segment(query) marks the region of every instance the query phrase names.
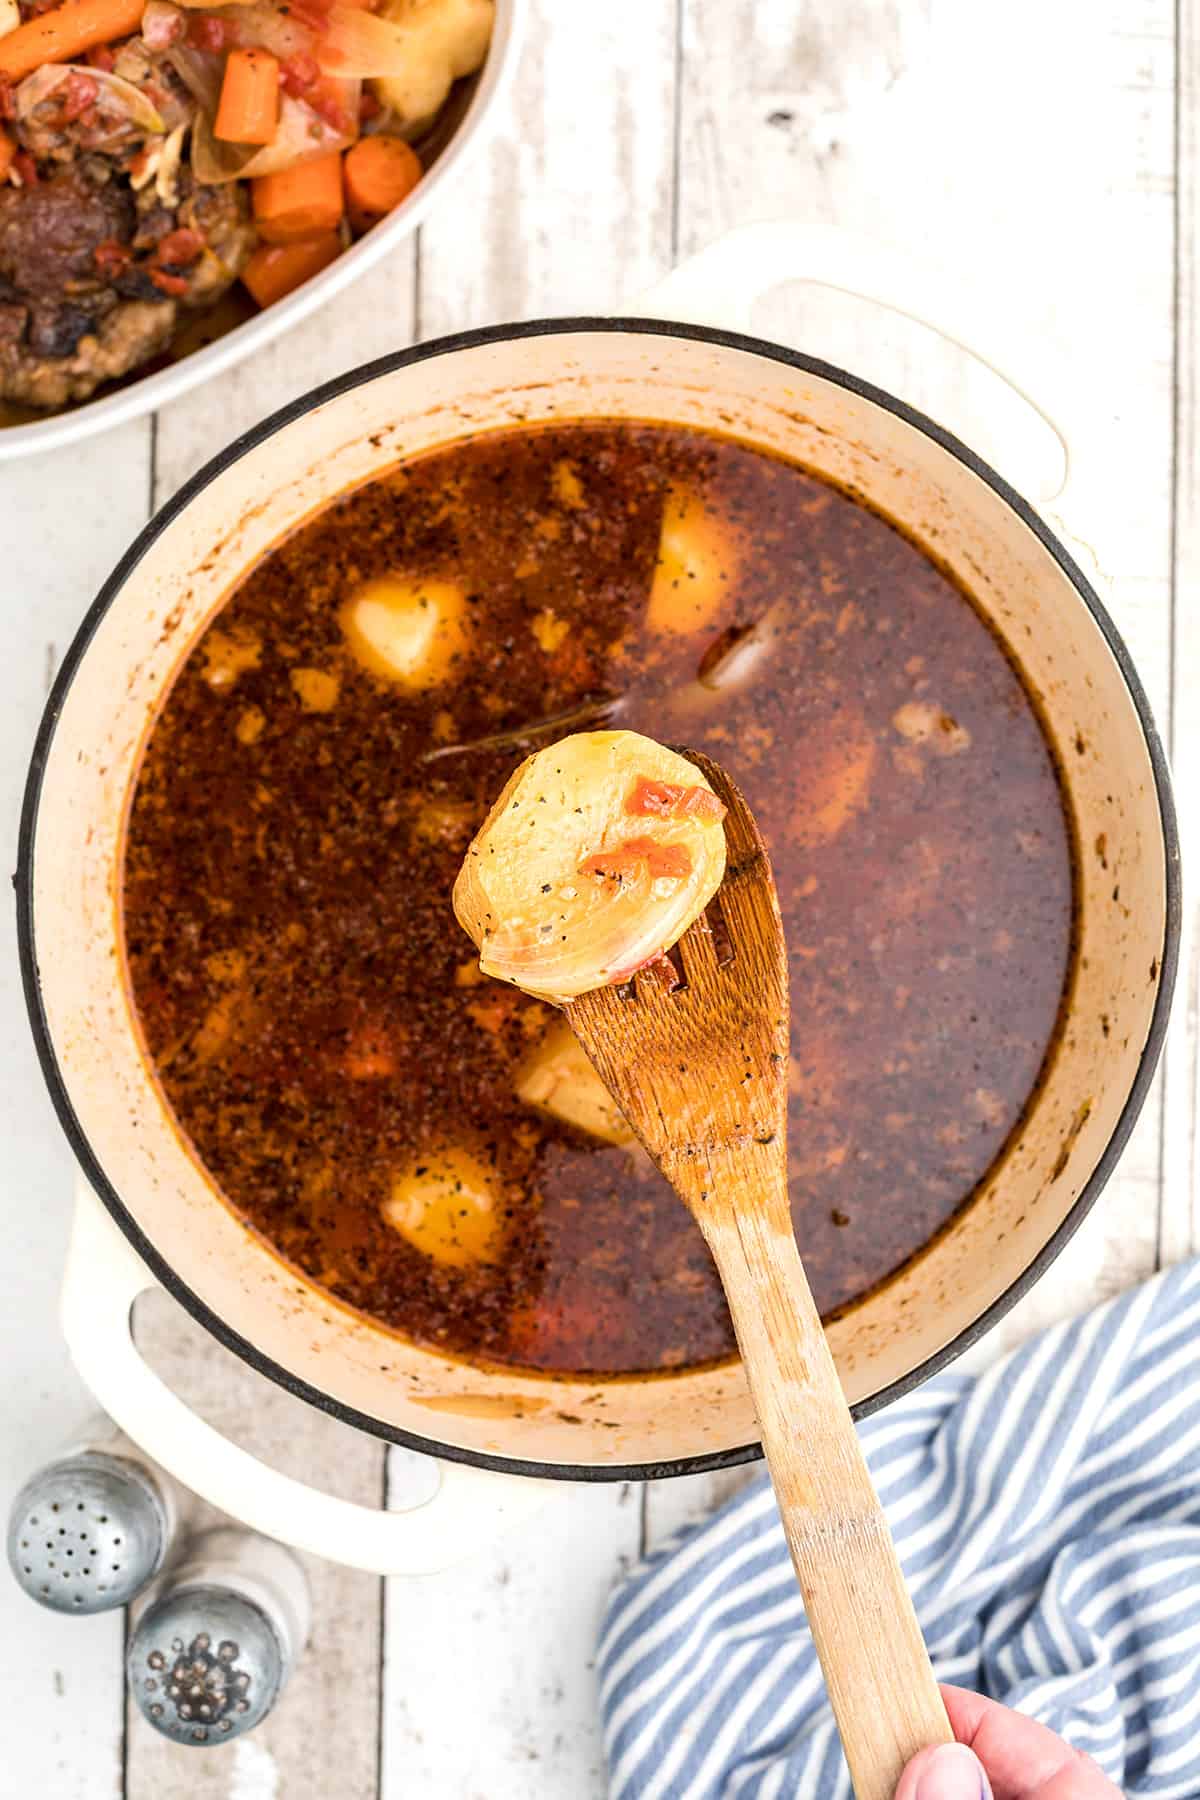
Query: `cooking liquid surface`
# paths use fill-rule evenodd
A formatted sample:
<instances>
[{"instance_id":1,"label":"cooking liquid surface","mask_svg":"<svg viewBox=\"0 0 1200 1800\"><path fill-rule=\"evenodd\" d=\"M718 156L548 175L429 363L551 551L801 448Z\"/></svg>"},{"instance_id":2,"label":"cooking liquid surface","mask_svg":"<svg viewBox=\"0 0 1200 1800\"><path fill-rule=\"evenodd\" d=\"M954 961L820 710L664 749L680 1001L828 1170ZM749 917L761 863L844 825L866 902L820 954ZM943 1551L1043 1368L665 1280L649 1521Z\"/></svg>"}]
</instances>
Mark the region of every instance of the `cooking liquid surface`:
<instances>
[{"instance_id":1,"label":"cooking liquid surface","mask_svg":"<svg viewBox=\"0 0 1200 1800\"><path fill-rule=\"evenodd\" d=\"M739 444L676 428L595 423L495 434L430 455L332 506L251 572L184 667L151 736L132 809L126 852L125 929L134 999L150 1052L177 1119L228 1200L279 1252L341 1299L415 1339L468 1356L553 1370L638 1372L720 1359L735 1349L723 1295L691 1216L640 1151L603 1145L533 1111L514 1096L514 1075L555 1012L478 974L448 900L465 845L520 757L566 731L610 723L704 750L725 764L746 792L770 845L791 956L792 1033L789 1170L796 1235L822 1312L849 1304L925 1245L984 1177L1028 1100L1053 1033L1071 951L1071 845L1052 758L1013 665L957 588L893 526L797 468ZM366 580L399 572L459 581L467 595L464 645L442 684L412 692L367 670L351 651L338 611ZM498 1174L505 1212L498 1260L460 1268L434 1262L385 1222L380 1210L397 1170L459 1144ZM665 513L681 492L717 523L728 554L716 600L697 599L681 630L649 629L646 610ZM559 729L459 753L456 747L562 713Z\"/></svg>"}]
</instances>

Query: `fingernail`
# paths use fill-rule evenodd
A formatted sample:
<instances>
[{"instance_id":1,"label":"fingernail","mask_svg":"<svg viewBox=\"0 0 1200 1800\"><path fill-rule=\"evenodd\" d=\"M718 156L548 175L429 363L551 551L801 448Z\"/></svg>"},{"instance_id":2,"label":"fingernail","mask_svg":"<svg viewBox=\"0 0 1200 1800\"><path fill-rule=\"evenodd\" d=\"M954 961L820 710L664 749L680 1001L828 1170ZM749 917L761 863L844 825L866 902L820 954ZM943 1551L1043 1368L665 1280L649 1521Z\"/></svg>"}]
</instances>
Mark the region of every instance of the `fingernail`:
<instances>
[{"instance_id":1,"label":"fingernail","mask_svg":"<svg viewBox=\"0 0 1200 1800\"><path fill-rule=\"evenodd\" d=\"M921 1771L913 1800L992 1800L991 1788L982 1766L972 1751L965 1744L940 1745L930 1755Z\"/></svg>"}]
</instances>

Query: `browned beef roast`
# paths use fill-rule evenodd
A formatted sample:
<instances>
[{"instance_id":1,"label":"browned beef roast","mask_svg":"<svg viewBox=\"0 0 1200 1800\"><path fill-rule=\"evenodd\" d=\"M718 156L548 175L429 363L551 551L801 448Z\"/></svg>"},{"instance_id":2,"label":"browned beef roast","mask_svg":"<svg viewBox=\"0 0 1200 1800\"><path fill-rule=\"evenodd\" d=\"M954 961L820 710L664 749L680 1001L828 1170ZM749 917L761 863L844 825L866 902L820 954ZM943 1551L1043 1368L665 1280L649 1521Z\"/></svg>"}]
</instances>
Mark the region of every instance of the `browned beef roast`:
<instances>
[{"instance_id":1,"label":"browned beef roast","mask_svg":"<svg viewBox=\"0 0 1200 1800\"><path fill-rule=\"evenodd\" d=\"M70 294L85 295L97 287L94 251L106 240L129 241L136 211L129 189L94 177L90 167L78 165L30 186L0 188L0 274L32 297L54 299Z\"/></svg>"},{"instance_id":2,"label":"browned beef roast","mask_svg":"<svg viewBox=\"0 0 1200 1800\"><path fill-rule=\"evenodd\" d=\"M0 399L50 410L89 397L100 385L142 365L169 346L181 309L212 305L236 278L255 243L246 197L240 185L196 189L187 170L178 175L170 207L162 204L152 183L133 194L124 161L81 150L67 162L60 141L53 163L41 163L42 179L26 186L0 185ZM204 247L186 263L161 265L157 246L180 228L199 232Z\"/></svg>"}]
</instances>

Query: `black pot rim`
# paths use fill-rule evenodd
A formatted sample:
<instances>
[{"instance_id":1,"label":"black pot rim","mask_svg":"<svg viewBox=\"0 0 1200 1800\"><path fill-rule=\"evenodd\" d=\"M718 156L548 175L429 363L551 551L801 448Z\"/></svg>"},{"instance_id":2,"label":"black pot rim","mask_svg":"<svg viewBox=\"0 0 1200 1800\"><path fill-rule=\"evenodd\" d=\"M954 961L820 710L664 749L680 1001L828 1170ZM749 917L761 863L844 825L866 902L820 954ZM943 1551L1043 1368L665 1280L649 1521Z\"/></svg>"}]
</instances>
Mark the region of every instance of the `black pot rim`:
<instances>
[{"instance_id":1,"label":"black pot rim","mask_svg":"<svg viewBox=\"0 0 1200 1800\"><path fill-rule=\"evenodd\" d=\"M40 1065L62 1128L91 1187L158 1282L207 1330L257 1372L324 1412L379 1439L433 1456L508 1474L586 1482L639 1480L712 1471L758 1459L762 1452L757 1443L658 1462L600 1465L538 1462L475 1451L397 1428L334 1399L274 1362L235 1331L186 1286L141 1230L104 1172L74 1111L48 1028L35 952L32 877L39 807L46 764L65 697L102 618L148 550L205 487L252 450L319 406L378 378L436 357L492 343L558 335L625 333L696 340L744 352L830 381L901 419L947 451L990 488L1037 538L1066 575L1108 644L1136 710L1152 765L1165 854L1165 926L1156 1000L1145 1044L1124 1107L1098 1164L1062 1224L1009 1288L957 1337L905 1376L852 1407L855 1418L863 1419L927 1381L985 1335L1043 1275L1080 1226L1110 1177L1140 1112L1162 1048L1178 964L1181 932L1181 896L1179 836L1166 758L1141 681L1111 618L1078 564L1025 499L957 437L892 394L825 361L747 334L655 319L585 315L487 327L435 339L362 365L292 401L234 440L185 483L144 527L101 587L61 664L39 726L23 797L15 885L19 957L25 998Z\"/></svg>"}]
</instances>

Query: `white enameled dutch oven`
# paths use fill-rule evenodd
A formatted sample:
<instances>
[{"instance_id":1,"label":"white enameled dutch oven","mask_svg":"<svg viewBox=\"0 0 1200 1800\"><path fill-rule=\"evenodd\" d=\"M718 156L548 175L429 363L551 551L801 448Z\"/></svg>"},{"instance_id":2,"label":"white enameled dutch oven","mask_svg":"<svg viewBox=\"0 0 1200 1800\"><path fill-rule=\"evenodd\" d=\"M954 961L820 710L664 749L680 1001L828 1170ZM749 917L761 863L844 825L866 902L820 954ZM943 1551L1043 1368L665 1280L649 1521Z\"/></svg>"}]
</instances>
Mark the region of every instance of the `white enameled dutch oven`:
<instances>
[{"instance_id":1,"label":"white enameled dutch oven","mask_svg":"<svg viewBox=\"0 0 1200 1800\"><path fill-rule=\"evenodd\" d=\"M484 143L516 64L525 18L526 0L495 0L495 21L487 57L470 90L461 118L409 197L333 263L276 303L230 330L210 344L158 370L132 378L113 391L102 390L97 397L41 419L0 429L0 464L71 444L158 409L258 351L332 298L391 253L422 222L446 186Z\"/></svg>"},{"instance_id":2,"label":"white enameled dutch oven","mask_svg":"<svg viewBox=\"0 0 1200 1800\"><path fill-rule=\"evenodd\" d=\"M243 571L313 510L410 454L510 422L617 416L725 429L853 487L935 552L963 583L1025 671L1059 753L1078 841L1078 948L1065 1027L1023 1124L977 1198L917 1260L830 1329L847 1396L863 1414L919 1382L986 1330L1045 1269L1080 1222L1111 1172L1147 1090L1164 1031L1180 935L1177 843L1165 764L1137 674L1087 578L1041 518L962 443L905 405L838 368L734 331L678 322L689 317L747 318L751 298L794 278L878 298L966 338L945 312L943 288L863 243L820 228L748 226L675 273L635 316L569 319L490 329L404 351L347 375L277 414L214 459L145 530L103 588L67 657L47 708L27 787L17 888L27 997L46 1077L85 1175L64 1291L64 1328L79 1371L120 1426L190 1488L269 1535L371 1570L419 1572L451 1561L506 1515L541 1498L542 1477L606 1480L704 1470L756 1455L756 1423L739 1365L605 1382L480 1370L372 1327L287 1270L232 1214L176 1133L140 1055L125 988L116 903L125 813L147 727L183 658ZM129 1334L133 1298L157 1281L253 1367L351 1425L439 1457L443 1480L432 1502L406 1515L376 1513L315 1492L262 1466L192 1416L144 1365Z\"/></svg>"}]
</instances>

